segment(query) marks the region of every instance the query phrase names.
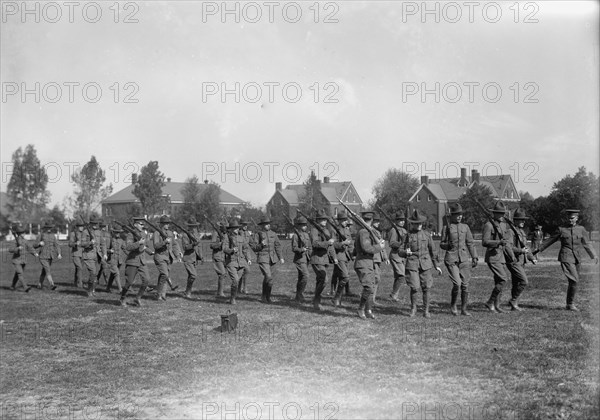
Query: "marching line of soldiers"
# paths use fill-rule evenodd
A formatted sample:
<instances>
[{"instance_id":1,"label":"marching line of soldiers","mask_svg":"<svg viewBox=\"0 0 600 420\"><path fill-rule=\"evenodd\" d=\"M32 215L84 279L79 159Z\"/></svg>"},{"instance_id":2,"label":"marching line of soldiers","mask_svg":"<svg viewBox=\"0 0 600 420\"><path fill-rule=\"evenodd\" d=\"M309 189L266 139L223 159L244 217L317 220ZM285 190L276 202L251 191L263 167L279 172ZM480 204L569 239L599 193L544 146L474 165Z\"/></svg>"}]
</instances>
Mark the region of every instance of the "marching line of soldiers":
<instances>
[{"instance_id":1,"label":"marching line of soldiers","mask_svg":"<svg viewBox=\"0 0 600 420\"><path fill-rule=\"evenodd\" d=\"M305 303L304 295L309 277L308 264L313 268L316 281L312 306L315 311L321 311L322 295L327 284L329 266L334 265L331 279L334 309L340 306L349 281L349 266L352 262L362 288L357 314L362 319L375 319L376 296L381 277L381 263L391 264L393 273L391 300L398 302L402 281L410 287L410 317L417 315L419 288L422 293L423 317L431 317L429 295L435 273L442 274L432 236L423 227L426 217L416 209L408 218L402 211L395 214L393 226L387 233L389 250L386 254L386 242L378 231L379 219L374 211L363 211L360 217L361 227L353 239L349 226L351 219L343 210L334 221L321 209L310 221L300 213L293 222L294 230L291 243L297 275L295 302L299 305ZM159 274L156 287L157 301L166 301L167 283L174 290L170 276L172 264L177 261L183 262L187 275L187 284L183 296L190 298L197 275L197 267L204 262L200 242L199 223L192 217L186 223L187 229L179 227L179 236L171 228L169 216L162 216L157 227L143 217L133 217L134 224L110 229L100 220L93 218L87 223L80 221L69 239L74 267L74 287L83 287L84 269L87 273L87 296L94 296L98 280L104 277L108 293L116 283L122 306L127 306L126 298L128 291L139 275L141 283L133 303L140 306L150 281L145 256L152 255ZM501 298L505 283L511 280L512 286L508 305L511 311L521 311L518 301L528 284L524 264L528 261L536 265L536 255L557 241L561 243L558 259L568 282L566 310L579 311L574 302L581 269L582 247L598 265L598 258L586 240L588 235L584 227L577 225L579 210L567 209L569 223L543 242L541 232L534 236L533 251L528 248L524 225L528 217L520 208L515 211L512 220L505 217L507 210L501 201L488 211L492 215L483 228L482 244L486 251L484 259L492 274L494 285L485 307L492 313L503 313ZM223 283L226 274L230 280L229 304L236 304L236 296L246 293L246 281L251 263L250 250L254 253L263 278L261 300L264 304L271 304L277 264L284 264L281 244L276 233L271 230L271 219L263 217L256 232L249 233L247 221L234 218L226 225L219 223L211 245L213 265L217 276L217 297L225 297ZM478 265L479 260L470 227L462 222L463 210L458 203L451 205L440 247L445 252L443 260L452 284L450 296L450 314L472 316L468 310L471 270ZM41 290L46 278L52 290L56 289L51 270L52 262L63 257L51 223L46 223L34 244L24 239L22 226L15 229L15 246L9 249L15 269L12 285L13 291L19 283L27 293L30 289L24 278L25 255L29 253L39 258L42 268L38 286ZM125 265L125 284L121 280L120 271ZM153 234L146 231L146 223L154 229ZM309 221L314 228L308 230ZM408 230L403 227L408 221Z\"/></svg>"}]
</instances>

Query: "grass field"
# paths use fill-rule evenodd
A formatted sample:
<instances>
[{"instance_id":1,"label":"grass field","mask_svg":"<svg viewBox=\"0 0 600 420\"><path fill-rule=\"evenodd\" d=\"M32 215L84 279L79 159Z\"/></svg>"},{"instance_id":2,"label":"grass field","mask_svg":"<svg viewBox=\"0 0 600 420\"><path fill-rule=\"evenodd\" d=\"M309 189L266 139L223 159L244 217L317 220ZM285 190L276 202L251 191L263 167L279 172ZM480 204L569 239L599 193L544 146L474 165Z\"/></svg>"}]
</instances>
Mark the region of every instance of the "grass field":
<instances>
[{"instance_id":1,"label":"grass field","mask_svg":"<svg viewBox=\"0 0 600 420\"><path fill-rule=\"evenodd\" d=\"M586 261L576 302L582 311L576 314L565 310L566 283L556 259L558 246L545 251L537 266L527 266L530 284L522 298L523 313L489 314L483 306L494 284L488 269L483 263L474 270L471 287L471 317L453 317L449 312L450 281L445 268L442 277L435 277L432 295L432 318L408 317L408 286L404 285L400 304L388 299L393 282L391 267L384 267L376 320L362 321L356 315L357 297L344 298L343 308L335 309L327 299L322 312L314 312L309 304L299 307L291 302L297 276L289 254L275 274L274 304L260 304L261 279L258 267L253 265L248 295L240 297L235 308L214 297L217 280L210 261L201 266L191 301L173 292L165 303L159 303L147 294L144 307L119 307L117 294L97 293L96 298L87 298L83 290L72 287L72 266L65 246L63 259L53 266L58 289L15 293L9 289L13 271L8 252L1 251L0 320L1 418L85 419L144 418L268 419L279 418L332 419L376 418L437 419L588 419L599 418L599 267ZM234 334L220 333L220 315L230 310L238 313L241 325ZM28 283L36 285L41 265L33 257L25 270ZM174 264L172 279L185 289L185 273L182 264ZM355 273L351 275L352 293L360 290ZM150 260L151 284L156 284L157 272ZM314 275L311 271L308 294L314 289ZM507 302L509 284L502 297Z\"/></svg>"}]
</instances>

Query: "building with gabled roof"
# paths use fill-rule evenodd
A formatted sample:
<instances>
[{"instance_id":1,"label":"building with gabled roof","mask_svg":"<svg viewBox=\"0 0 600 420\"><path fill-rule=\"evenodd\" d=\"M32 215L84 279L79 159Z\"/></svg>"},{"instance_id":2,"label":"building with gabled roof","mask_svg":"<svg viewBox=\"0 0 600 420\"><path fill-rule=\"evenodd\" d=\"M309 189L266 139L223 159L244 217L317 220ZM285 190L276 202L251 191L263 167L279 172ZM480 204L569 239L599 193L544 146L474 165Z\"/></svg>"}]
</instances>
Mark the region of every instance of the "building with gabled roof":
<instances>
[{"instance_id":1,"label":"building with gabled roof","mask_svg":"<svg viewBox=\"0 0 600 420\"><path fill-rule=\"evenodd\" d=\"M431 226L433 232L439 233L443 224L443 217L447 207L450 203L457 202L463 194L475 184L486 186L491 191L494 198L499 199L508 204L512 202L518 203L521 198L513 181L511 175L505 174L490 176L481 176L477 170L472 170L469 178L467 174L466 168L461 168L461 176L453 178L429 179L429 176L421 176L421 184L409 199L410 208L421 210L428 218L428 222Z\"/></svg>"}]
</instances>

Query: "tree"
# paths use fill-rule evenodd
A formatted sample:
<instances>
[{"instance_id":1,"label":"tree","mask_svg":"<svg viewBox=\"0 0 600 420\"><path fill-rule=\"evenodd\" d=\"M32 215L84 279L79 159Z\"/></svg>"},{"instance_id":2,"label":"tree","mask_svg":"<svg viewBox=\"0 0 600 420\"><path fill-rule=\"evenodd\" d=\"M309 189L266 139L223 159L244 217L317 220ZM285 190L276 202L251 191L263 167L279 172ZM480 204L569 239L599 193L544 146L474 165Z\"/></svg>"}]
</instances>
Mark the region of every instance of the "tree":
<instances>
[{"instance_id":1,"label":"tree","mask_svg":"<svg viewBox=\"0 0 600 420\"><path fill-rule=\"evenodd\" d=\"M59 208L58 205L55 205L46 216L46 220L51 220L56 227L60 231L64 231L68 225L68 221L64 211Z\"/></svg>"},{"instance_id":2,"label":"tree","mask_svg":"<svg viewBox=\"0 0 600 420\"><path fill-rule=\"evenodd\" d=\"M389 168L384 175L375 182L372 191L374 196L373 201L369 203L373 205L378 205L387 213L393 216L395 212L405 209L410 198L419 186L419 181L411 175L394 168Z\"/></svg>"},{"instance_id":3,"label":"tree","mask_svg":"<svg viewBox=\"0 0 600 420\"><path fill-rule=\"evenodd\" d=\"M165 176L158 168L158 161L150 161L147 165L142 167L133 190L133 193L140 201L143 213L149 215L154 215L162 212L169 200L162 195L162 188L165 184Z\"/></svg>"},{"instance_id":4,"label":"tree","mask_svg":"<svg viewBox=\"0 0 600 420\"><path fill-rule=\"evenodd\" d=\"M476 200L483 205L486 209L491 209L494 205L495 201L493 197L492 192L487 186L476 183L470 188L459 198L458 202L463 209L463 217L465 222L469 224L472 231L481 232L484 224L488 220L484 213L476 203Z\"/></svg>"},{"instance_id":5,"label":"tree","mask_svg":"<svg viewBox=\"0 0 600 420\"><path fill-rule=\"evenodd\" d=\"M195 175L187 179L185 184L181 191L183 197L184 203L178 212L177 218L183 222L192 216L198 219L201 215L199 212L199 205L202 193L200 185L198 183L198 177Z\"/></svg>"},{"instance_id":6,"label":"tree","mask_svg":"<svg viewBox=\"0 0 600 420\"><path fill-rule=\"evenodd\" d=\"M31 222L38 222L45 211L45 207L49 200L50 194L46 189L48 181L48 176L45 169L41 164L34 146L30 144L26 148L24 152L20 147L12 154L12 174L7 187L7 193L9 197L7 205L11 218L25 223L26 219Z\"/></svg>"},{"instance_id":7,"label":"tree","mask_svg":"<svg viewBox=\"0 0 600 420\"><path fill-rule=\"evenodd\" d=\"M304 183L304 193L299 198L299 209L306 214L309 215L312 213L314 208L319 210L324 209L327 213L329 210L329 203L325 198L321 192L321 183L312 170L310 175ZM280 214L276 215L283 217Z\"/></svg>"},{"instance_id":8,"label":"tree","mask_svg":"<svg viewBox=\"0 0 600 420\"><path fill-rule=\"evenodd\" d=\"M85 164L82 168L78 170L71 176L71 180L75 185L74 199L71 200L71 205L74 210L73 214L76 217L80 215L88 219L93 211L99 206L101 202L111 194L113 189L112 184L102 187L106 180L105 171L102 170L94 155L92 155L90 161Z\"/></svg>"},{"instance_id":9,"label":"tree","mask_svg":"<svg viewBox=\"0 0 600 420\"><path fill-rule=\"evenodd\" d=\"M221 190L220 185L212 181L208 183L205 182L205 187L201 194L198 204L198 210L197 217L204 215L207 215L212 220L219 219L227 214L221 214L220 207L220 200Z\"/></svg>"}]
</instances>

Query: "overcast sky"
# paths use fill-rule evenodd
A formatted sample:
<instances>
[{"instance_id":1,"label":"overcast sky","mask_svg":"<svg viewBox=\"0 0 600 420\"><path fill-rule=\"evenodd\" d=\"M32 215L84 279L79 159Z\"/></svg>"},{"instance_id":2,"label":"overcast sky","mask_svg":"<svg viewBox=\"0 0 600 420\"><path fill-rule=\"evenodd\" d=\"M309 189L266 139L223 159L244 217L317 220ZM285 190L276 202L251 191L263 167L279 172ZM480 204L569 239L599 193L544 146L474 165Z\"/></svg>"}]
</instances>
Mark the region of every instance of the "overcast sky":
<instances>
[{"instance_id":1,"label":"overcast sky","mask_svg":"<svg viewBox=\"0 0 600 420\"><path fill-rule=\"evenodd\" d=\"M30 2L31 13L23 14L23 2L2 2L1 57L2 105L1 114L2 191L6 191L12 152L32 142L42 162L48 164L52 202L60 204L73 188L68 176L70 167L84 164L95 154L117 191L125 186L130 172L156 159L162 172L176 182L194 175L220 183L224 189L253 204L263 207L274 191L274 182L302 183L313 169L333 180L353 182L364 201L371 199L373 183L391 166L432 178L458 175L458 167L477 168L483 175L512 174L519 190L547 196L554 182L584 166L598 175L599 160L598 91L598 2L485 2L427 3L430 14L422 9L423 2L288 2L226 3L233 13L225 14L221 2L120 2L121 10L114 9L114 1L51 6Z\"/></svg>"}]
</instances>

